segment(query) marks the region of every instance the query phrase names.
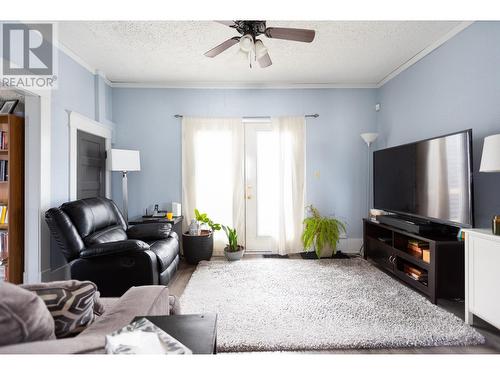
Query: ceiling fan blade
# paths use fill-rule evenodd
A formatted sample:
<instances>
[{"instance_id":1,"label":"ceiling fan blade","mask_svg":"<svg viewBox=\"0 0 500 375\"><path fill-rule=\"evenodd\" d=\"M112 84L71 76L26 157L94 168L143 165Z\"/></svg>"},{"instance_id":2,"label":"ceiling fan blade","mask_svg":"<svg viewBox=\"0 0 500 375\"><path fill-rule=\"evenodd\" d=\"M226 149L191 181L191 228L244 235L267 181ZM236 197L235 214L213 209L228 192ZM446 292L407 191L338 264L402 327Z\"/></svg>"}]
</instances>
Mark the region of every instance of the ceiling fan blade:
<instances>
[{"instance_id":1,"label":"ceiling fan blade","mask_svg":"<svg viewBox=\"0 0 500 375\"><path fill-rule=\"evenodd\" d=\"M229 39L215 47L208 51L204 53L205 56L213 58L223 52L227 49L236 44L239 42L240 37L234 37L230 39Z\"/></svg>"},{"instance_id":2,"label":"ceiling fan blade","mask_svg":"<svg viewBox=\"0 0 500 375\"><path fill-rule=\"evenodd\" d=\"M307 29L286 28L274 27L270 27L265 30L265 35L270 38L282 39L309 43L313 41L315 36L315 31Z\"/></svg>"},{"instance_id":3,"label":"ceiling fan blade","mask_svg":"<svg viewBox=\"0 0 500 375\"><path fill-rule=\"evenodd\" d=\"M270 66L272 63L269 53L264 54L262 57L257 60L261 68L265 68Z\"/></svg>"},{"instance_id":4,"label":"ceiling fan blade","mask_svg":"<svg viewBox=\"0 0 500 375\"><path fill-rule=\"evenodd\" d=\"M236 25L235 21L224 21L216 20L218 21L214 21L221 24L227 26L231 27L236 26Z\"/></svg>"}]
</instances>

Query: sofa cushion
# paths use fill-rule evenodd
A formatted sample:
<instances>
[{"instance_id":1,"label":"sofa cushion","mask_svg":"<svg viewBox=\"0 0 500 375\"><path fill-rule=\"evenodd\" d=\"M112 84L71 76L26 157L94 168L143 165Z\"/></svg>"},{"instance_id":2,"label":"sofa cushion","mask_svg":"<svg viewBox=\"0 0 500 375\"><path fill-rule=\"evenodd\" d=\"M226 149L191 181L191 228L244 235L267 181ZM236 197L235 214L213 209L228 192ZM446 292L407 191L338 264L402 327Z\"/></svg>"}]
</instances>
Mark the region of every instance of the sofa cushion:
<instances>
[{"instance_id":1,"label":"sofa cushion","mask_svg":"<svg viewBox=\"0 0 500 375\"><path fill-rule=\"evenodd\" d=\"M15 354L19 353L28 354L55 354L88 353L104 353L105 341L105 335L114 331L130 323L136 316L157 315L169 315L171 307L175 310L178 300L172 300L168 295L168 288L161 286L142 286L130 288L121 298L102 298L102 302L106 307L105 313L99 318L88 328L77 337L41 342L34 342L0 347L0 354Z\"/></svg>"},{"instance_id":2,"label":"sofa cushion","mask_svg":"<svg viewBox=\"0 0 500 375\"><path fill-rule=\"evenodd\" d=\"M5 346L0 346L0 354L81 354L105 354L105 336L97 335L81 337L80 336L55 340L41 341L37 341Z\"/></svg>"},{"instance_id":3,"label":"sofa cushion","mask_svg":"<svg viewBox=\"0 0 500 375\"><path fill-rule=\"evenodd\" d=\"M95 197L97 198L88 198L65 203L61 206L61 210L65 212L70 218L72 222L78 230L81 237L84 238L95 232L110 226L120 225L123 230L127 230L127 225L124 219L116 205L113 201L105 198Z\"/></svg>"},{"instance_id":4,"label":"sofa cushion","mask_svg":"<svg viewBox=\"0 0 500 375\"><path fill-rule=\"evenodd\" d=\"M93 233L85 238L84 241L87 246L92 246L96 244L99 244L118 241L127 240L127 235L120 225L114 225L116 226L111 226L99 231Z\"/></svg>"},{"instance_id":5,"label":"sofa cushion","mask_svg":"<svg viewBox=\"0 0 500 375\"><path fill-rule=\"evenodd\" d=\"M22 285L23 288L34 292L44 301L54 320L55 326L55 333L58 338L73 336L79 333L89 326L95 319L94 307L96 306L98 312L103 313L95 303L95 298L98 297L96 285L89 281L65 280L38 284Z\"/></svg>"},{"instance_id":6,"label":"sofa cushion","mask_svg":"<svg viewBox=\"0 0 500 375\"><path fill-rule=\"evenodd\" d=\"M10 283L2 282L0 286L0 346L25 342L37 341L55 339L54 328L54 322L50 313L42 299L35 294Z\"/></svg>"},{"instance_id":7,"label":"sofa cushion","mask_svg":"<svg viewBox=\"0 0 500 375\"><path fill-rule=\"evenodd\" d=\"M160 273L166 270L171 264L179 253L179 248L177 240L170 238L166 240L161 240L149 242L150 250L154 252L158 259L159 264L159 268Z\"/></svg>"},{"instance_id":8,"label":"sofa cushion","mask_svg":"<svg viewBox=\"0 0 500 375\"><path fill-rule=\"evenodd\" d=\"M144 241L152 241L164 239L167 239L170 235L173 226L169 223L143 223L128 228L127 233L128 238L133 239L138 239Z\"/></svg>"},{"instance_id":9,"label":"sofa cushion","mask_svg":"<svg viewBox=\"0 0 500 375\"><path fill-rule=\"evenodd\" d=\"M112 307L111 309L106 311L98 320L77 337L85 337L89 335L106 335L119 329L130 323L136 316L159 315L169 315L170 311L169 291L167 287L163 286L141 286L130 288Z\"/></svg>"}]
</instances>

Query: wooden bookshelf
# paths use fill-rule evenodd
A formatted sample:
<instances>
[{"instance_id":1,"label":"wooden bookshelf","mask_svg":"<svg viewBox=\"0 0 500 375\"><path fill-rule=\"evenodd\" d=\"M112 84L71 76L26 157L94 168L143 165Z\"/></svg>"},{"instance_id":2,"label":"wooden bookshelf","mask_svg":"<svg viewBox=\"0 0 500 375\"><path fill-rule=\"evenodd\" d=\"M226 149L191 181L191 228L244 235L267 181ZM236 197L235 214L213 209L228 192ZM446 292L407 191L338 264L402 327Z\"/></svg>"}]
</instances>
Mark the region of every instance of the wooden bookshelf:
<instances>
[{"instance_id":1,"label":"wooden bookshelf","mask_svg":"<svg viewBox=\"0 0 500 375\"><path fill-rule=\"evenodd\" d=\"M8 233L7 250L7 264L6 275L7 281L18 284L23 282L24 264L24 171L25 137L24 118L14 115L0 115L0 131L3 131L7 139L8 144L6 149L0 149L0 160L6 160L8 163L7 171L8 177L7 181L0 182L0 205L7 205L8 209L6 219L6 223L0 223L0 231Z\"/></svg>"}]
</instances>

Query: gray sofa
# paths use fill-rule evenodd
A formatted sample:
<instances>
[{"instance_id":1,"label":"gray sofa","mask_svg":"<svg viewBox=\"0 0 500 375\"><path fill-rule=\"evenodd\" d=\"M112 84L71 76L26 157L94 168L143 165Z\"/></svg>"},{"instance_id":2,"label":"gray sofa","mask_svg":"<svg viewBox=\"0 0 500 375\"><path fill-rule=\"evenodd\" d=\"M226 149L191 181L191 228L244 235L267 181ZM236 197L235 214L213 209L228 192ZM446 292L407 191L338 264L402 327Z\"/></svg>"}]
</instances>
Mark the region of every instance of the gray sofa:
<instances>
[{"instance_id":1,"label":"gray sofa","mask_svg":"<svg viewBox=\"0 0 500 375\"><path fill-rule=\"evenodd\" d=\"M177 298L170 296L167 286L142 286L130 288L121 298L100 298L105 307L105 313L76 337L24 343L0 347L0 354L91 354L104 353L105 335L110 333L128 324L137 316L167 315L174 314L178 311Z\"/></svg>"}]
</instances>

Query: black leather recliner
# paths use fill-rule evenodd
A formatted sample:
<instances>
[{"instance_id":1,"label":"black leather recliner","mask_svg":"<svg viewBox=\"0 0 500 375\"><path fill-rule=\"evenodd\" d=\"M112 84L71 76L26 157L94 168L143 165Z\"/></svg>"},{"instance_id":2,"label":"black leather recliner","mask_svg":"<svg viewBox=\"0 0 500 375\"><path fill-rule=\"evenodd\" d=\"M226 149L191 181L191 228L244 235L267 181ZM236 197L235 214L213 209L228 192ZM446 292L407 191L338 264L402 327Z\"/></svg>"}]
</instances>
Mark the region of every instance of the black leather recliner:
<instances>
[{"instance_id":1,"label":"black leather recliner","mask_svg":"<svg viewBox=\"0 0 500 375\"><path fill-rule=\"evenodd\" d=\"M146 223L129 227L115 203L111 200L103 198L88 198L62 204L59 208L52 208L46 212L45 217L51 232L69 264L72 278L80 280L90 280L96 284L102 296L111 297L120 296L132 286L162 284L166 286L176 272L179 262L179 239L175 232L171 231L171 225L167 223Z\"/></svg>"}]
</instances>

